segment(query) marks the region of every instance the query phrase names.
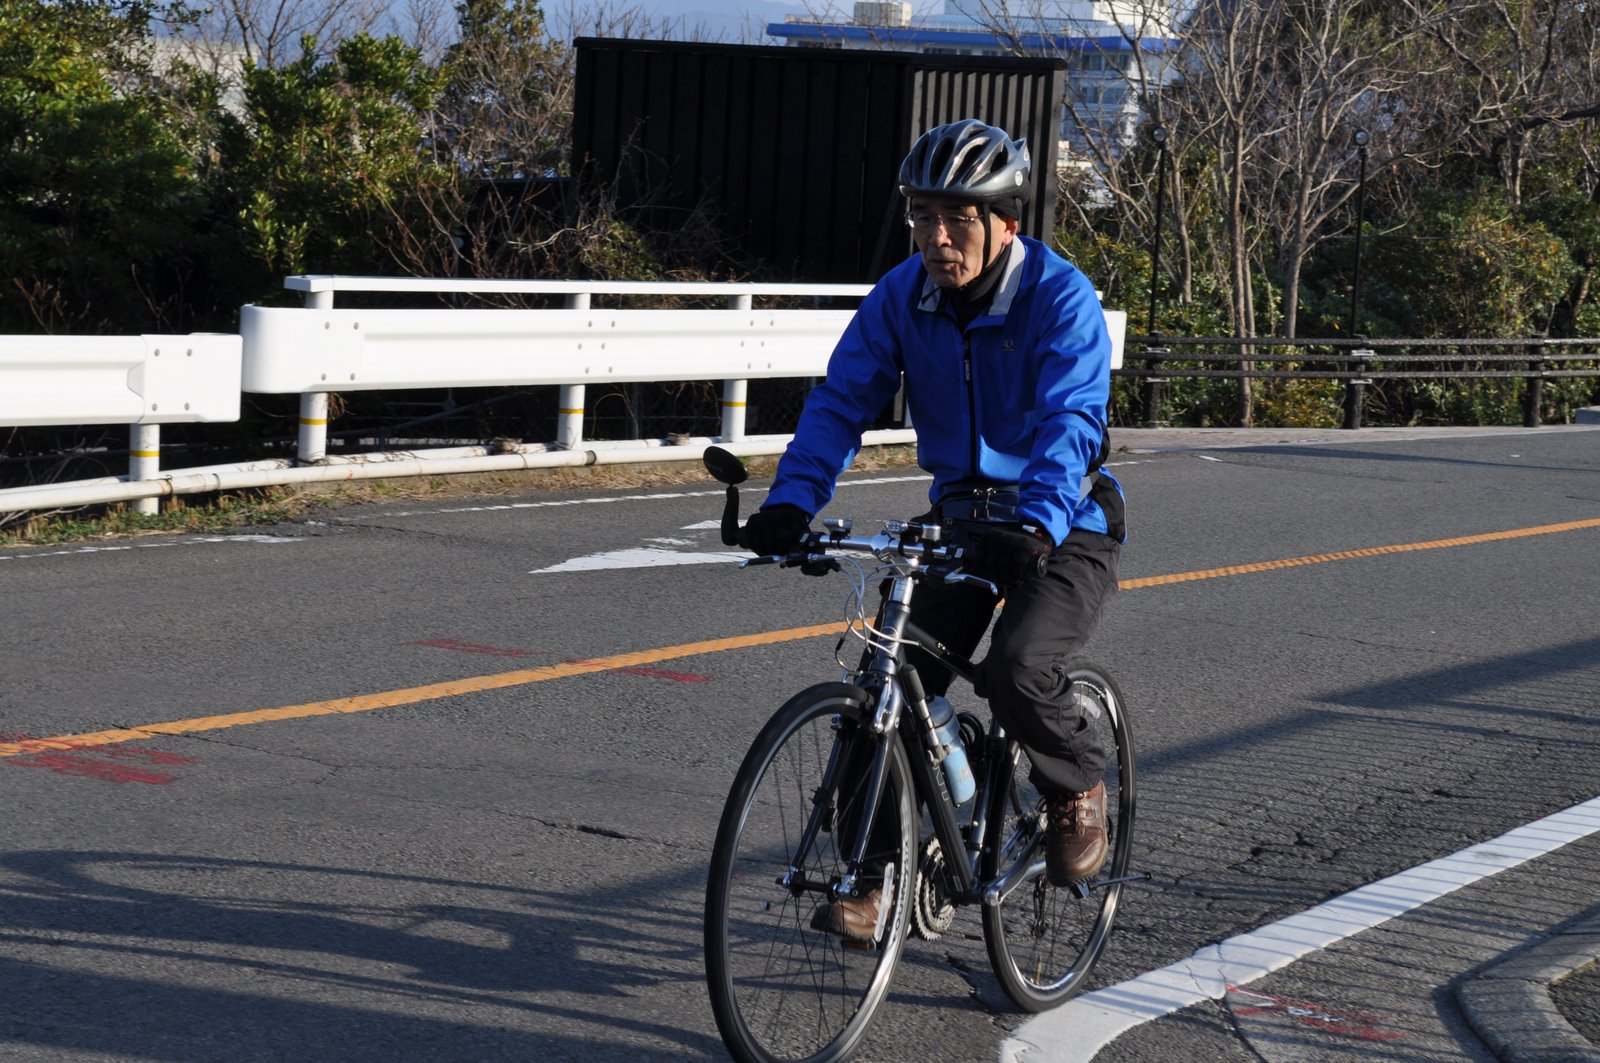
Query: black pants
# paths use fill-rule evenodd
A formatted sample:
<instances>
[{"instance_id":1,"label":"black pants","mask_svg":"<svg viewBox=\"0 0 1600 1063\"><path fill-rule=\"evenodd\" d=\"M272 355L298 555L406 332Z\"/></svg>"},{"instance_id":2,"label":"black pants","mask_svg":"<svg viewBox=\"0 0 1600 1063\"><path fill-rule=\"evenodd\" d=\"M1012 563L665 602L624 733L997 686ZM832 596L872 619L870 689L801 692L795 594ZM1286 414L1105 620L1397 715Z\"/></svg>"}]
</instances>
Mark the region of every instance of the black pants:
<instances>
[{"instance_id":1,"label":"black pants","mask_svg":"<svg viewBox=\"0 0 1600 1063\"><path fill-rule=\"evenodd\" d=\"M1088 791L1102 778L1107 753L1090 723L1068 697L1067 660L1085 645L1097 624L1102 607L1116 590L1120 543L1108 535L1074 529L1050 557L1044 575L1028 577L1008 593L993 632L989 654L979 666L978 689L986 694L992 711L1008 733L1021 743L1031 758L1033 783L1043 792ZM929 581L918 586L912 608L912 621L961 656L972 656L993 619L997 598L985 591L968 586L948 586ZM930 695L945 693L953 677L947 669L921 650L911 649L907 659L916 666Z\"/></svg>"}]
</instances>

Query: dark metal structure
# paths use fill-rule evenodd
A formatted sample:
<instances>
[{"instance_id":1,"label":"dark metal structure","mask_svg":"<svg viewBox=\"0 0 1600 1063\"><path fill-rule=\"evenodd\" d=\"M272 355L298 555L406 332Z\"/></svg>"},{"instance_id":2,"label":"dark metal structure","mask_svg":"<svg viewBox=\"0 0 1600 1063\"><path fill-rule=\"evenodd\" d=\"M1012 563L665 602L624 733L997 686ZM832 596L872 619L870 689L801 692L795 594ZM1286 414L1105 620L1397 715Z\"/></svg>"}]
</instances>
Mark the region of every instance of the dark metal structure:
<instances>
[{"instance_id":1,"label":"dark metal structure","mask_svg":"<svg viewBox=\"0 0 1600 1063\"><path fill-rule=\"evenodd\" d=\"M895 180L901 159L922 130L944 122L975 116L1028 139L1034 160L1034 189L1023 232L1047 237L1053 227L1056 155L1066 64L1054 59L993 59L882 51L857 51L581 38L575 41L577 78L574 108L572 169L580 190L613 186L621 206L646 208L655 223L669 225L700 207L718 214L725 237L768 265L771 279L822 282L871 282L911 251Z\"/></svg>"}]
</instances>

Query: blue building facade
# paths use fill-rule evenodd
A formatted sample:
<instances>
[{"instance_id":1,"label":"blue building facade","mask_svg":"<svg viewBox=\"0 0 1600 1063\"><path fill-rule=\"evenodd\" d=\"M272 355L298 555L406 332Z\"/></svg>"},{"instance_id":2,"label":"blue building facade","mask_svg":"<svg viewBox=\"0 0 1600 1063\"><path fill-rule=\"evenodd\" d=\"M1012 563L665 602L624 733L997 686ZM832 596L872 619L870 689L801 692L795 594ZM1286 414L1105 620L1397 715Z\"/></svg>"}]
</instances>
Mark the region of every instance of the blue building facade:
<instances>
[{"instance_id":1,"label":"blue building facade","mask_svg":"<svg viewBox=\"0 0 1600 1063\"><path fill-rule=\"evenodd\" d=\"M1161 33L1143 5L1099 2L1059 2L1051 8L1062 17L1008 16L1005 12L978 14L965 10L965 0L947 0L944 14L914 16L909 2L866 0L856 3L850 21L797 14L767 27L766 34L796 48L904 51L946 56L1019 56L1056 58L1066 62L1067 94L1062 106L1059 161L1064 167L1093 156L1096 143L1116 155L1133 140L1141 117L1143 95L1171 78L1177 41Z\"/></svg>"}]
</instances>

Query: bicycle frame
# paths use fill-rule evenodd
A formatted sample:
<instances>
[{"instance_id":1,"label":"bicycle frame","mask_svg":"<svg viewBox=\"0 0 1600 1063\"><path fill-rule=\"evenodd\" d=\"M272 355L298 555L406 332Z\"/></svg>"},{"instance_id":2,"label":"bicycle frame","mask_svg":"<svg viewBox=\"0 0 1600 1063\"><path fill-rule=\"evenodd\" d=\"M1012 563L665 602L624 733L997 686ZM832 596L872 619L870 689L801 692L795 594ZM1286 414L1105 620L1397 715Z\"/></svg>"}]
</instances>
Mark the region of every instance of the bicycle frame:
<instances>
[{"instance_id":1,"label":"bicycle frame","mask_svg":"<svg viewBox=\"0 0 1600 1063\"><path fill-rule=\"evenodd\" d=\"M910 704L902 678L904 642L911 641L970 684L977 670L973 662L953 652L911 621L910 612L917 562L909 558L907 571L891 577L874 626L881 637L857 684L873 694L871 731L880 738L874 745L865 806L845 876L831 888L835 898L855 895L883 793L890 741L905 741L909 752L925 750L933 730L923 701L908 718L905 710ZM1011 774L997 769L1006 738L998 722L992 722L978 761L989 767L975 796L973 817L964 831L940 767L929 755L909 755L914 786L922 805L928 809L936 838L944 852L964 857L944 862L951 879L951 899L957 903L997 903L1008 891L1004 882L1027 868L1011 869L993 884L980 881L978 869L993 789ZM784 884L793 888L792 878L820 829L825 808L820 799L814 806ZM841 766L837 741L825 770L819 796L834 792Z\"/></svg>"}]
</instances>

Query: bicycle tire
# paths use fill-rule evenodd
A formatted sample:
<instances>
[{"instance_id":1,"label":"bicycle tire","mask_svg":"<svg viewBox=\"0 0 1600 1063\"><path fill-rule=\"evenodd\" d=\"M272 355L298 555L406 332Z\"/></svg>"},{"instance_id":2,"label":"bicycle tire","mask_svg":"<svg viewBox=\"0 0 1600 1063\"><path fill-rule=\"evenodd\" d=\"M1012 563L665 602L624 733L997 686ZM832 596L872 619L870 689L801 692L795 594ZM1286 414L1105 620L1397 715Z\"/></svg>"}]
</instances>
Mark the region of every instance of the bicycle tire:
<instances>
[{"instance_id":1,"label":"bicycle tire","mask_svg":"<svg viewBox=\"0 0 1600 1063\"><path fill-rule=\"evenodd\" d=\"M704 948L710 998L720 1034L735 1059L749 1063L818 1063L845 1059L856 1047L885 999L907 936L916 860L915 792L908 762L899 735L890 735L884 798L878 816L890 815L888 840L896 882L880 942L873 948L848 947L841 939L811 927L812 914L825 899L821 893L792 891L781 883L815 802L835 742L871 741L869 694L849 684L824 684L801 692L782 706L755 739L736 777L719 824L707 883ZM853 842L831 828L819 831L801 870L814 882L837 881L849 856L839 851ZM837 815L830 822L836 826L864 803L865 772L835 785Z\"/></svg>"},{"instance_id":2,"label":"bicycle tire","mask_svg":"<svg viewBox=\"0 0 1600 1063\"><path fill-rule=\"evenodd\" d=\"M1006 994L1023 1011L1040 1012L1057 1006L1082 990L1112 931L1131 854L1136 795L1135 757L1125 706L1119 687L1106 671L1087 659L1074 659L1067 664L1071 696L1081 698L1108 751L1105 776L1109 852L1098 882L1085 899L1070 888L1051 887L1045 878L1043 850L1034 843L1044 829L1043 803L1029 779L1029 763L1017 742L1009 740L999 770L1010 767L1011 785L993 789L982 872L987 881L1014 864L1020 853L1031 849L1036 854L1025 877L997 906L983 905L983 929L990 962Z\"/></svg>"}]
</instances>

